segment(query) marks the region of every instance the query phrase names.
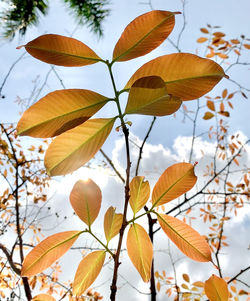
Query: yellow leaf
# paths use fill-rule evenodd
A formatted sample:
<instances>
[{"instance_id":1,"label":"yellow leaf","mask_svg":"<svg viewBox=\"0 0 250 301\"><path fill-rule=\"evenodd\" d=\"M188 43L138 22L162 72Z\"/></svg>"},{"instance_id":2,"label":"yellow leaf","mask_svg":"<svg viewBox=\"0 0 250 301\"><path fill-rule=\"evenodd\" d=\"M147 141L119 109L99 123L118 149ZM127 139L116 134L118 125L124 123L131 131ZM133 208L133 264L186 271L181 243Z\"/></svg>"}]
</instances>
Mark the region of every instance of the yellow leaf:
<instances>
[{"instance_id":1,"label":"yellow leaf","mask_svg":"<svg viewBox=\"0 0 250 301\"><path fill-rule=\"evenodd\" d=\"M119 214L115 213L115 208L111 206L106 212L104 218L104 230L107 243L114 237L118 234L121 228L123 219L123 214Z\"/></svg>"},{"instance_id":2,"label":"yellow leaf","mask_svg":"<svg viewBox=\"0 0 250 301\"><path fill-rule=\"evenodd\" d=\"M151 269L153 254L153 247L150 239L147 233L143 227L138 224L132 224L128 232L127 241L127 251L131 261L137 270L140 274L144 282L149 282L151 274Z\"/></svg>"},{"instance_id":3,"label":"yellow leaf","mask_svg":"<svg viewBox=\"0 0 250 301\"><path fill-rule=\"evenodd\" d=\"M52 235L47 238L40 243L25 257L22 268L21 275L28 277L32 276L41 272L49 267L65 253L71 247L78 237L83 231L67 231Z\"/></svg>"},{"instance_id":4,"label":"yellow leaf","mask_svg":"<svg viewBox=\"0 0 250 301\"><path fill-rule=\"evenodd\" d=\"M185 255L194 260L201 262L205 262L212 261L211 255L211 251L209 246L205 239L195 230L185 223L176 218L163 214L158 214L158 220L161 227L166 234L172 241Z\"/></svg>"},{"instance_id":5,"label":"yellow leaf","mask_svg":"<svg viewBox=\"0 0 250 301\"><path fill-rule=\"evenodd\" d=\"M46 294L39 294L32 298L32 301L56 301L56 299L50 295Z\"/></svg>"},{"instance_id":6,"label":"yellow leaf","mask_svg":"<svg viewBox=\"0 0 250 301\"><path fill-rule=\"evenodd\" d=\"M53 176L58 175L63 175L72 172L80 167L90 160L101 147L107 138L114 124L115 118L111 118L109 119L92 119L87 121L83 124L72 129L66 132L55 138L55 139L50 145L46 153L45 158L45 166L49 175Z\"/></svg>"},{"instance_id":7,"label":"yellow leaf","mask_svg":"<svg viewBox=\"0 0 250 301\"><path fill-rule=\"evenodd\" d=\"M200 287L204 287L204 283L200 281L195 281L197 282L192 283L193 286Z\"/></svg>"},{"instance_id":8,"label":"yellow leaf","mask_svg":"<svg viewBox=\"0 0 250 301\"><path fill-rule=\"evenodd\" d=\"M81 220L89 226L94 222L98 215L100 210L101 205L102 195L101 191L99 187L95 182L90 179L86 181L80 180L76 182L70 194L70 199L71 205L78 216Z\"/></svg>"},{"instance_id":9,"label":"yellow leaf","mask_svg":"<svg viewBox=\"0 0 250 301\"><path fill-rule=\"evenodd\" d=\"M210 301L228 301L229 297L229 293L226 281L221 278L220 278L215 275L213 275L206 281L204 286L205 292Z\"/></svg>"},{"instance_id":10,"label":"yellow leaf","mask_svg":"<svg viewBox=\"0 0 250 301\"><path fill-rule=\"evenodd\" d=\"M223 53L217 53L218 56L223 59L227 59L228 57L228 55Z\"/></svg>"},{"instance_id":11,"label":"yellow leaf","mask_svg":"<svg viewBox=\"0 0 250 301\"><path fill-rule=\"evenodd\" d=\"M215 106L213 101L208 100L207 102L207 106L210 110L215 111Z\"/></svg>"},{"instance_id":12,"label":"yellow leaf","mask_svg":"<svg viewBox=\"0 0 250 301\"><path fill-rule=\"evenodd\" d=\"M173 29L175 22L175 15L177 13L165 11L158 10L154 10L144 14L140 16L135 19L126 27L117 43L116 43L113 54L113 61L126 61L144 55L148 53L157 47L166 39Z\"/></svg>"},{"instance_id":13,"label":"yellow leaf","mask_svg":"<svg viewBox=\"0 0 250 301\"><path fill-rule=\"evenodd\" d=\"M24 112L17 126L17 135L28 135L34 137L39 137L43 138L56 136L83 123L87 120L106 104L108 100L107 98L99 94L89 90L75 89L67 89L63 90L60 90L50 93L41 99Z\"/></svg>"},{"instance_id":14,"label":"yellow leaf","mask_svg":"<svg viewBox=\"0 0 250 301\"><path fill-rule=\"evenodd\" d=\"M201 37L197 39L198 44L199 43L203 43L207 41L209 39L205 37Z\"/></svg>"},{"instance_id":15,"label":"yellow leaf","mask_svg":"<svg viewBox=\"0 0 250 301\"><path fill-rule=\"evenodd\" d=\"M145 176L137 176L133 178L130 184L130 197L129 202L132 209L135 215L141 208L143 208L146 203L148 200L150 193L150 188L149 183L148 181L144 181Z\"/></svg>"},{"instance_id":16,"label":"yellow leaf","mask_svg":"<svg viewBox=\"0 0 250 301\"><path fill-rule=\"evenodd\" d=\"M190 100L195 99L209 92L225 75L223 70L220 65L211 60L199 57L193 54L185 53L176 53L173 54L161 56L145 64L135 72L126 85L124 89L129 89L138 78L150 76L158 76L162 78L166 85L168 93L177 97L183 100Z\"/></svg>"},{"instance_id":17,"label":"yellow leaf","mask_svg":"<svg viewBox=\"0 0 250 301\"><path fill-rule=\"evenodd\" d=\"M59 35L51 34L47 34L39 37L31 41L24 46L27 52L36 58L47 63L57 65L70 67L73 66L81 66L93 64L101 60L101 58L91 49L88 46L76 39ZM17 47L21 48L22 46Z\"/></svg>"},{"instance_id":18,"label":"yellow leaf","mask_svg":"<svg viewBox=\"0 0 250 301\"><path fill-rule=\"evenodd\" d=\"M182 101L180 99L170 95L168 95L165 83L160 77L156 76L150 76L141 78L135 81L132 86L129 93L128 102L126 108L125 113L129 114L133 114L133 113L146 115L159 116L163 116L172 114L178 110L181 105Z\"/></svg>"},{"instance_id":19,"label":"yellow leaf","mask_svg":"<svg viewBox=\"0 0 250 301\"><path fill-rule=\"evenodd\" d=\"M95 251L89 254L85 257L84 257L80 263L76 272L73 284L73 294L77 296L78 296L82 295L87 288L93 283L99 274L103 266L105 259L105 255L106 255L105 251L100 250L102 251Z\"/></svg>"},{"instance_id":20,"label":"yellow leaf","mask_svg":"<svg viewBox=\"0 0 250 301\"><path fill-rule=\"evenodd\" d=\"M160 177L154 187L152 195L152 203L154 207L164 204L172 200L177 198L191 189L195 185L197 178L194 173L194 165L187 163L177 163L167 168Z\"/></svg>"}]
</instances>

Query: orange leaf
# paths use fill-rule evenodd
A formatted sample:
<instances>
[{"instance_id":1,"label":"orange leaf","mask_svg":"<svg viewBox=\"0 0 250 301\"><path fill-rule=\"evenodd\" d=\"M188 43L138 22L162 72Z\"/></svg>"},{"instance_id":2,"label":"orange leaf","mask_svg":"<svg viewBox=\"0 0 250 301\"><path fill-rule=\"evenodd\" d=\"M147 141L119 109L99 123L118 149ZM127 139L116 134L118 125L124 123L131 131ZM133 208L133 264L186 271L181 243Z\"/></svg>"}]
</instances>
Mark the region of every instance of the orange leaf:
<instances>
[{"instance_id":1,"label":"orange leaf","mask_svg":"<svg viewBox=\"0 0 250 301\"><path fill-rule=\"evenodd\" d=\"M161 205L166 203L172 200L177 198L191 189L195 185L197 178L194 173L194 166L189 163L177 163L167 168L160 177L154 187L152 195L152 201L153 207Z\"/></svg>"},{"instance_id":2,"label":"orange leaf","mask_svg":"<svg viewBox=\"0 0 250 301\"><path fill-rule=\"evenodd\" d=\"M175 22L175 13L171 12L158 10L154 10L144 14L140 16L135 19L126 27L116 45L114 49L113 56L113 61L126 61L144 55L148 53L157 47L166 39L173 29Z\"/></svg>"},{"instance_id":3,"label":"orange leaf","mask_svg":"<svg viewBox=\"0 0 250 301\"><path fill-rule=\"evenodd\" d=\"M163 214L158 214L158 220L162 229L166 234L176 245L185 255L194 260L201 262L205 262L212 261L211 255L211 251L209 246L205 239L195 230L185 223L181 221L176 218Z\"/></svg>"},{"instance_id":4,"label":"orange leaf","mask_svg":"<svg viewBox=\"0 0 250 301\"><path fill-rule=\"evenodd\" d=\"M128 232L127 241L127 251L130 258L133 264L140 274L144 282L149 282L151 274L151 269L153 254L153 247L150 239L147 233L143 227L138 224L132 224Z\"/></svg>"},{"instance_id":5,"label":"orange leaf","mask_svg":"<svg viewBox=\"0 0 250 301\"><path fill-rule=\"evenodd\" d=\"M215 106L213 101L208 100L207 102L207 106L210 110L215 111Z\"/></svg>"},{"instance_id":6,"label":"orange leaf","mask_svg":"<svg viewBox=\"0 0 250 301\"><path fill-rule=\"evenodd\" d=\"M227 94L228 94L228 90L226 89L224 89L222 93L222 98L226 98Z\"/></svg>"},{"instance_id":7,"label":"orange leaf","mask_svg":"<svg viewBox=\"0 0 250 301\"><path fill-rule=\"evenodd\" d=\"M114 237L118 234L121 228L123 219L123 214L119 214L115 213L115 208L111 206L106 212L104 218L104 230L107 243Z\"/></svg>"},{"instance_id":8,"label":"orange leaf","mask_svg":"<svg viewBox=\"0 0 250 301\"><path fill-rule=\"evenodd\" d=\"M222 32L215 32L212 34L216 37L220 38L225 36L226 35Z\"/></svg>"},{"instance_id":9,"label":"orange leaf","mask_svg":"<svg viewBox=\"0 0 250 301\"><path fill-rule=\"evenodd\" d=\"M239 44L241 42L237 39L231 39L230 41L234 44Z\"/></svg>"},{"instance_id":10,"label":"orange leaf","mask_svg":"<svg viewBox=\"0 0 250 301\"><path fill-rule=\"evenodd\" d=\"M17 135L26 135L34 137L39 137L43 138L56 136L83 123L87 120L106 104L108 100L108 98L89 90L77 89L67 89L63 90L60 90L50 93L41 99L24 112L17 126Z\"/></svg>"},{"instance_id":11,"label":"orange leaf","mask_svg":"<svg viewBox=\"0 0 250 301\"><path fill-rule=\"evenodd\" d=\"M47 150L45 157L45 165L48 174L52 176L59 175L63 175L72 172L83 165L90 160L101 147L107 138L114 124L115 118L109 118L107 119L91 119L87 121L83 124L76 127L62 134L54 139Z\"/></svg>"},{"instance_id":12,"label":"orange leaf","mask_svg":"<svg viewBox=\"0 0 250 301\"><path fill-rule=\"evenodd\" d=\"M25 257L22 268L21 275L28 277L32 276L41 272L49 267L65 253L67 252L70 247L71 247L78 237L83 231L67 231L52 235L47 238L40 243Z\"/></svg>"},{"instance_id":13,"label":"orange leaf","mask_svg":"<svg viewBox=\"0 0 250 301\"><path fill-rule=\"evenodd\" d=\"M198 44L199 43L203 43L207 41L209 39L205 37L201 37L197 39Z\"/></svg>"},{"instance_id":14,"label":"orange leaf","mask_svg":"<svg viewBox=\"0 0 250 301\"><path fill-rule=\"evenodd\" d=\"M105 255L106 255L105 251L101 250L102 251L95 251L91 253L84 257L80 263L76 272L73 284L73 294L77 296L78 296L82 295L87 288L93 283L99 274L103 266L105 259Z\"/></svg>"},{"instance_id":15,"label":"orange leaf","mask_svg":"<svg viewBox=\"0 0 250 301\"><path fill-rule=\"evenodd\" d=\"M229 297L229 293L226 281L221 278L217 277L216 275L212 275L205 283L204 289L206 294L210 301L228 301Z\"/></svg>"},{"instance_id":16,"label":"orange leaf","mask_svg":"<svg viewBox=\"0 0 250 301\"><path fill-rule=\"evenodd\" d=\"M246 49L250 49L250 44L243 44L243 45Z\"/></svg>"},{"instance_id":17,"label":"orange leaf","mask_svg":"<svg viewBox=\"0 0 250 301\"><path fill-rule=\"evenodd\" d=\"M220 111L217 113L223 116L228 117L230 116L230 113L227 111Z\"/></svg>"},{"instance_id":18,"label":"orange leaf","mask_svg":"<svg viewBox=\"0 0 250 301\"><path fill-rule=\"evenodd\" d=\"M39 294L32 298L32 301L56 301L56 299L50 295L46 294Z\"/></svg>"},{"instance_id":19,"label":"orange leaf","mask_svg":"<svg viewBox=\"0 0 250 301\"><path fill-rule=\"evenodd\" d=\"M137 176L133 178L130 184L130 197L129 202L132 209L135 215L141 208L143 208L146 203L148 200L150 193L150 189L149 182L147 181L144 182L144 176Z\"/></svg>"},{"instance_id":20,"label":"orange leaf","mask_svg":"<svg viewBox=\"0 0 250 301\"><path fill-rule=\"evenodd\" d=\"M223 53L217 53L218 56L223 59L227 59L228 57L228 55Z\"/></svg>"},{"instance_id":21,"label":"orange leaf","mask_svg":"<svg viewBox=\"0 0 250 301\"><path fill-rule=\"evenodd\" d=\"M204 116L203 117L204 120L208 120L214 117L214 114L210 112L205 112Z\"/></svg>"},{"instance_id":22,"label":"orange leaf","mask_svg":"<svg viewBox=\"0 0 250 301\"><path fill-rule=\"evenodd\" d=\"M81 220L89 226L94 222L98 215L100 210L102 197L101 191L99 187L95 182L90 179L86 181L80 180L76 182L70 194L70 199L71 205L78 216Z\"/></svg>"},{"instance_id":23,"label":"orange leaf","mask_svg":"<svg viewBox=\"0 0 250 301\"><path fill-rule=\"evenodd\" d=\"M135 72L126 85L124 89L129 89L138 78L150 76L158 76L162 78L166 85L168 93L177 97L183 100L190 100L195 99L209 92L225 75L223 69L218 64L211 60L187 53L176 53L173 54L161 56L145 64Z\"/></svg>"},{"instance_id":24,"label":"orange leaf","mask_svg":"<svg viewBox=\"0 0 250 301\"><path fill-rule=\"evenodd\" d=\"M133 114L133 113L146 115L157 116L163 116L172 114L178 110L181 105L182 101L178 98L168 95L165 83L160 77L156 76L150 76L141 78L135 81L132 86L129 93L128 102L126 108L125 113L129 114Z\"/></svg>"},{"instance_id":25,"label":"orange leaf","mask_svg":"<svg viewBox=\"0 0 250 301\"><path fill-rule=\"evenodd\" d=\"M200 31L203 33L208 34L209 33L208 29L204 28L200 28Z\"/></svg>"},{"instance_id":26,"label":"orange leaf","mask_svg":"<svg viewBox=\"0 0 250 301\"><path fill-rule=\"evenodd\" d=\"M28 52L34 57L38 59L47 63L57 65L70 67L73 66L81 66L88 65L96 63L102 59L91 49L83 43L75 39L59 35L51 34L47 34L39 37L31 41L24 46L27 52ZM17 47L21 48L22 46Z\"/></svg>"}]
</instances>

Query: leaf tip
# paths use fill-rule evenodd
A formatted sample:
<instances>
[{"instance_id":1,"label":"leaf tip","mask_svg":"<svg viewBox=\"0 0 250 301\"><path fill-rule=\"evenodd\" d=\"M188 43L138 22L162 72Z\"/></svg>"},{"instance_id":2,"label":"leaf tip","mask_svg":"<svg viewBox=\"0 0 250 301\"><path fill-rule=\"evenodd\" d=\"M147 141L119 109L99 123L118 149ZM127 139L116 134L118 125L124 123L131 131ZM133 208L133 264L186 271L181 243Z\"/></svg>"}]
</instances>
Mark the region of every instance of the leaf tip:
<instances>
[{"instance_id":1,"label":"leaf tip","mask_svg":"<svg viewBox=\"0 0 250 301\"><path fill-rule=\"evenodd\" d=\"M226 74L224 74L224 77L227 79L231 78Z\"/></svg>"},{"instance_id":2,"label":"leaf tip","mask_svg":"<svg viewBox=\"0 0 250 301\"><path fill-rule=\"evenodd\" d=\"M179 12L173 12L174 15L181 14L183 13L181 12L177 11Z\"/></svg>"}]
</instances>

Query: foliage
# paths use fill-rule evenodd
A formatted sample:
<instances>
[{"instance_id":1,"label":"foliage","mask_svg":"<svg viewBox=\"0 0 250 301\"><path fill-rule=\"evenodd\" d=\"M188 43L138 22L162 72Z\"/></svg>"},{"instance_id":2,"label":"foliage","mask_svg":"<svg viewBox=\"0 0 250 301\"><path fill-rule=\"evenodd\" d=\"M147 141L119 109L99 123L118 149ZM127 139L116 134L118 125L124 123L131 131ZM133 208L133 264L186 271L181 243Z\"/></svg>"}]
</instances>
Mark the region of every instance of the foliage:
<instances>
[{"instance_id":1,"label":"foliage","mask_svg":"<svg viewBox=\"0 0 250 301\"><path fill-rule=\"evenodd\" d=\"M28 28L37 24L41 15L46 15L49 7L48 0L40 0L36 1L30 0L12 0L10 1L5 1L7 8L2 11L0 16L3 26L4 30L3 35L6 38L10 39L14 38L16 32L24 36ZM108 3L107 1L93 0L64 0L73 14L75 14L76 18L80 23L85 24L89 27L92 31L100 36L102 35L102 28L101 26L103 21L109 14L109 9L104 8Z\"/></svg>"},{"instance_id":2,"label":"foliage","mask_svg":"<svg viewBox=\"0 0 250 301\"><path fill-rule=\"evenodd\" d=\"M161 44L172 31L176 13L161 11L152 11L138 17L127 26L114 48L113 61L103 60L92 50L84 44L74 39L55 35L44 35L30 42L24 46L31 55L45 62L65 66L80 66L102 62L107 66L113 86L115 97L97 97L108 102L113 101L116 105L118 115L107 119L89 119L95 112L87 112L90 96L96 92L81 90L67 90L57 91L43 98L25 112L18 124L17 128L18 134L40 137L51 137L59 135L50 145L45 156L45 164L47 171L50 175L62 175L73 171L89 161L100 148L107 138L115 121L119 119L126 143L127 165L124 208L122 220L111 234L113 221L115 222L114 214L106 213L104 224L107 241L103 242L92 232L92 225L98 214L100 207L101 196L99 187L91 180L87 183L81 182L76 183L71 193L71 204L80 218L89 226L81 231L62 232L48 237L30 252L25 259L22 269L22 276L31 276L44 270L63 255L81 233L90 233L103 247L103 251L95 251L84 257L77 270L73 284L73 294L80 296L89 287L99 274L104 263L106 251L114 258L114 271L110 299L115 301L117 288L116 284L119 265L119 259L124 232L127 226L131 224L127 237L127 249L129 257L145 282L150 281L153 253L153 248L150 238L144 228L135 222L144 215L154 214L158 219L160 226L181 251L191 258L198 261L212 261L211 250L205 239L197 232L181 221L173 217L158 213L156 208L177 198L191 189L195 185L197 178L194 173L194 165L187 163L178 163L166 169L155 185L152 193L151 208L137 216L137 212L148 202L149 193L141 187L144 178L134 178L130 184L130 170L129 131L124 118L129 113L149 114L155 116L169 115L178 110L182 101L191 100L204 95L216 85L225 74L222 68L214 62L191 54L180 53L159 57L143 65L129 80L124 90L117 91L112 70L113 64L117 61L127 61L146 54ZM80 107L61 103L60 110L50 102L56 101L58 93L65 99L76 93L81 93L85 99ZM116 254L109 249L109 239L119 232L119 237ZM124 114L121 109L119 95L125 92L129 92L128 102ZM129 200L134 214L133 220L127 221L127 213ZM49 130L53 122L53 133ZM49 115L43 108L49 108ZM130 198L130 186L132 198ZM83 266L89 267L83 270Z\"/></svg>"}]
</instances>

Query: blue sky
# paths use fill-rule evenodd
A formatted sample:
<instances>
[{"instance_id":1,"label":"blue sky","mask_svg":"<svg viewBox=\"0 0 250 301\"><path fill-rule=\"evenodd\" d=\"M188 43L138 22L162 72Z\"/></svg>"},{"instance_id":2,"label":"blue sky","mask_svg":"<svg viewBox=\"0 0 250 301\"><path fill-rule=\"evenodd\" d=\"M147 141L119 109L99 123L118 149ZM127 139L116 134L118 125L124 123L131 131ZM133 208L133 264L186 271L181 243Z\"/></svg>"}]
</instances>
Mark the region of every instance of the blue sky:
<instances>
[{"instance_id":1,"label":"blue sky","mask_svg":"<svg viewBox=\"0 0 250 301\"><path fill-rule=\"evenodd\" d=\"M196 43L196 39L201 36L199 29L208 23L212 25L221 25L221 31L226 33L229 38L237 38L242 34L250 38L250 23L249 19L250 1L246 0L213 0L207 1L189 0L186 5L186 26L180 46L183 52L198 53L201 57L204 53L204 47ZM146 158L141 170L147 174L151 174L150 181L155 182L163 166L173 163L177 160L183 160L188 158L188 150L184 147L189 143L192 129L188 121L184 122L182 113L177 113L176 118L166 117L158 119L155 127L150 137L144 154ZM16 122L19 118L20 107L16 102L17 96L25 99L29 97L35 85L37 85L36 94L42 85L49 70L50 66L33 58L27 54L15 67L2 91L6 99L0 99L0 122ZM148 11L150 7L135 0L120 1L114 0L110 5L111 13L104 25L104 37L99 40L85 27L78 27L73 36L85 43L105 59L111 59L113 48L125 26L137 16ZM70 36L76 27L74 20L67 12L66 6L60 0L52 0L48 17L42 17L38 26L28 30L27 34L23 39L16 38L10 43L0 41L0 64L1 68L0 79L0 85L11 65L25 50L15 50L18 45L23 44L45 33L52 33ZM55 67L67 88L81 88L93 90L107 96L113 96L112 88L108 73L103 64L97 64L79 68L71 68ZM135 70L147 61L160 55L177 52L167 41L151 53L143 57L123 63L118 63L113 67L118 88L122 88ZM230 133L241 131L245 136L249 136L249 114L250 108L249 101L237 95L233 100L234 109L231 113L230 124ZM111 203L119 208L117 200L123 191L122 185L106 175L98 178L96 173L91 173L91 177L96 177L98 183L104 190L104 195L107 202L105 210ZM124 161L122 157L123 147L120 134L113 131L104 147L107 152L123 171ZM89 171L78 171L73 178L66 177L61 184L57 183L60 193L55 200L55 210L59 210L66 199L74 180ZM152 117L135 116L129 118L133 123L131 130L136 139L142 139ZM231 69L228 75L233 79L239 81L243 87L250 88L249 66L240 66ZM181 1L157 0L151 2L155 9L162 9L172 11L182 11ZM62 88L57 78L51 73L47 82L38 97L41 97L54 90ZM201 160L201 166L205 166L208 157L200 159L199 154L200 147L208 151L214 145L208 143L207 136L202 138L197 145L195 158ZM231 93L237 88L224 78L217 87L208 94L214 97L226 87ZM193 269L200 275L201 265L194 265L188 261L180 265L180 269L187 271ZM176 26L170 37L175 40L184 20L181 15L176 15ZM100 111L97 116L110 116L110 105ZM207 121L200 120L198 134L203 132L207 127ZM235 233L243 227L237 220L234 228L228 229ZM132 269L132 265L126 263L123 269L124 275ZM250 50L242 57L242 61L250 62ZM249 225L249 219L243 213L241 217L245 226ZM196 101L186 103L189 110L195 109ZM247 233L240 231L241 246ZM162 254L157 264L161 265L165 258ZM141 290L145 288L141 282L135 282ZM236 263L243 264L243 258L237 258ZM138 294L134 300L145 300ZM236 251L230 255L229 259L235 258ZM246 162L249 163L250 157L246 155ZM102 285L101 289L107 294L109 290L105 290ZM105 276L100 279L99 284L104 281ZM121 293L125 293L125 289L121 288ZM110 275L108 270L105 275ZM200 99L205 103L206 99ZM236 243L235 238L231 239ZM121 100L125 103L125 99Z\"/></svg>"}]
</instances>

